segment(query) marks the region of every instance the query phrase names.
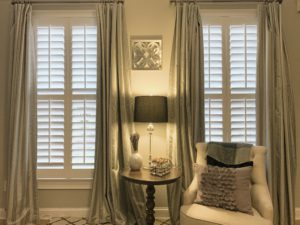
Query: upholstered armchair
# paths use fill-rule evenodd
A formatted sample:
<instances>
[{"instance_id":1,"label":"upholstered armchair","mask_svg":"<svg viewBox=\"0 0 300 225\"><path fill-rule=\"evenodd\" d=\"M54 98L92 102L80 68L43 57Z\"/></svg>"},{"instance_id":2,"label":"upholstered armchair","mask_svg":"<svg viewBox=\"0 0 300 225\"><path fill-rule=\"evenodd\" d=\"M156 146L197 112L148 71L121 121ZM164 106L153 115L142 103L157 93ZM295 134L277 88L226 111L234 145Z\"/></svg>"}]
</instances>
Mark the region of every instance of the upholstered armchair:
<instances>
[{"instance_id":1,"label":"upholstered armchair","mask_svg":"<svg viewBox=\"0 0 300 225\"><path fill-rule=\"evenodd\" d=\"M198 176L195 175L191 184L184 194L183 204L181 208L180 223L182 225L273 225L273 208L267 184L266 176L265 163L266 148L261 146L253 146L251 150L251 159L253 162L253 167L251 177L252 184L251 189L252 204L254 215L250 215L245 213L226 210L220 208L210 207L194 203L198 188ZM206 143L199 143L196 145L197 153L196 163L205 166L207 165L206 160Z\"/></svg>"}]
</instances>

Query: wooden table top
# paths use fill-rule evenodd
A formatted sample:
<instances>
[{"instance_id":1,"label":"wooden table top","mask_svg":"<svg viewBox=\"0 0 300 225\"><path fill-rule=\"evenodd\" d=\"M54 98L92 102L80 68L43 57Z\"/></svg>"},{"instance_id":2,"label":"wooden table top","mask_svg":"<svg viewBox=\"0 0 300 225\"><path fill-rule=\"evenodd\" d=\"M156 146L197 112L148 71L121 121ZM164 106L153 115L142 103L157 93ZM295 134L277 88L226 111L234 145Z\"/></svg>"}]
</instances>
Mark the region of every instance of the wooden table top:
<instances>
[{"instance_id":1,"label":"wooden table top","mask_svg":"<svg viewBox=\"0 0 300 225\"><path fill-rule=\"evenodd\" d=\"M166 175L161 177L157 176L151 175L150 170L144 169L139 170L141 171L132 171L128 168L120 171L121 176L125 178L125 179L135 183L147 185L162 185L169 184L174 182L178 179L180 178L181 174L180 170L177 168L172 168L169 174Z\"/></svg>"}]
</instances>

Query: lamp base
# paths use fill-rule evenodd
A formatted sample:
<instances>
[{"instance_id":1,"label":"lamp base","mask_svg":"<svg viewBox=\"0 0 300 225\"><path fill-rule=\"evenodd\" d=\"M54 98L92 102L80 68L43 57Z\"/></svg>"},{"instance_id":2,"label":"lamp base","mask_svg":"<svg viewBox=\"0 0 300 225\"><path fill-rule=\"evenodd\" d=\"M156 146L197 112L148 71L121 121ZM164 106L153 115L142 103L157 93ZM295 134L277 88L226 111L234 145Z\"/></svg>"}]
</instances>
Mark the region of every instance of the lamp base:
<instances>
[{"instance_id":1,"label":"lamp base","mask_svg":"<svg viewBox=\"0 0 300 225\"><path fill-rule=\"evenodd\" d=\"M143 167L144 169L149 170L151 169L152 162L151 155L149 157L149 161L148 165Z\"/></svg>"}]
</instances>

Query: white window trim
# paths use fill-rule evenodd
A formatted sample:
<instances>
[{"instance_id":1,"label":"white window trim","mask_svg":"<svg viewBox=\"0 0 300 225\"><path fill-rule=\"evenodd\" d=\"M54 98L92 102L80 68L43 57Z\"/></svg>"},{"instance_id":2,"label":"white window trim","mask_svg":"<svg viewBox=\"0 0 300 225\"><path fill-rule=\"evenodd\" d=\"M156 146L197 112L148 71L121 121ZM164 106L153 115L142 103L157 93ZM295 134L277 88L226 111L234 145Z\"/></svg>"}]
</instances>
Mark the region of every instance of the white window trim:
<instances>
[{"instance_id":1,"label":"white window trim","mask_svg":"<svg viewBox=\"0 0 300 225\"><path fill-rule=\"evenodd\" d=\"M38 181L38 189L41 190L59 189L64 190L62 189L79 190L91 189L92 187L92 178L80 179L59 179L43 178L39 178Z\"/></svg>"},{"instance_id":2,"label":"white window trim","mask_svg":"<svg viewBox=\"0 0 300 225\"><path fill-rule=\"evenodd\" d=\"M257 18L257 10L255 5L254 7L234 9L200 9L203 24L208 21L206 20L209 19L211 23L211 18L216 18L214 19L219 20L220 17L226 17L235 18L239 17L243 18L244 21L246 17L253 21L254 18ZM228 6L228 5L226 6L227 8ZM221 6L224 7L226 7L225 6Z\"/></svg>"},{"instance_id":3,"label":"white window trim","mask_svg":"<svg viewBox=\"0 0 300 225\"><path fill-rule=\"evenodd\" d=\"M96 16L96 11L94 10L45 10L42 9L38 10L33 10L33 14L32 12L34 24L38 24L41 22L45 21L49 22L49 18L52 22L54 18L60 18L58 19L65 18L75 18L73 17L80 18L90 18L95 20Z\"/></svg>"},{"instance_id":4,"label":"white window trim","mask_svg":"<svg viewBox=\"0 0 300 225\"><path fill-rule=\"evenodd\" d=\"M38 189L91 189L92 179L93 173L93 169L83 169L79 170L75 169L71 169L71 162L65 162L68 163L70 168L50 170L51 169L38 169L37 171ZM66 26L71 24L65 19L69 20L72 17L72 22L78 26L87 24L96 25L96 14L95 10L61 10L57 11L51 10L33 10L33 29L36 30L37 26L49 25L49 23L53 25L61 25ZM65 142L65 146L67 150L64 154L71 154L71 144ZM67 51L67 48L65 48L65 58L70 57L71 53ZM66 65L66 60L65 63L65 72L68 73L70 69L70 65ZM67 35L71 34L69 30L65 34L65 41L68 37L70 41L71 39ZM71 112L71 108L69 113L65 111L65 117ZM61 98L65 99L65 97L59 96L57 98ZM65 92L69 91L66 88ZM71 143L71 136L69 141ZM65 136L65 140L67 139Z\"/></svg>"}]
</instances>

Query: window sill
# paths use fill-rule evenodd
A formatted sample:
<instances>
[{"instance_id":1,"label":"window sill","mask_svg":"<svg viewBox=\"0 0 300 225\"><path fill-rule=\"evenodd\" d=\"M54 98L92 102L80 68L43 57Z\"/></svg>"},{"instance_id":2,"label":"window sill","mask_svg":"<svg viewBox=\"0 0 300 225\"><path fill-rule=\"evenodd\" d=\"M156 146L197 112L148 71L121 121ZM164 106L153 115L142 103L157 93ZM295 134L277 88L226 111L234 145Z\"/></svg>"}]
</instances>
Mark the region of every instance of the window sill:
<instances>
[{"instance_id":1,"label":"window sill","mask_svg":"<svg viewBox=\"0 0 300 225\"><path fill-rule=\"evenodd\" d=\"M92 179L66 179L62 178L60 179L54 178L56 179L38 179L38 189L41 190L50 190L55 189L66 190L64 189L73 190L82 190L91 189L92 187Z\"/></svg>"}]
</instances>

